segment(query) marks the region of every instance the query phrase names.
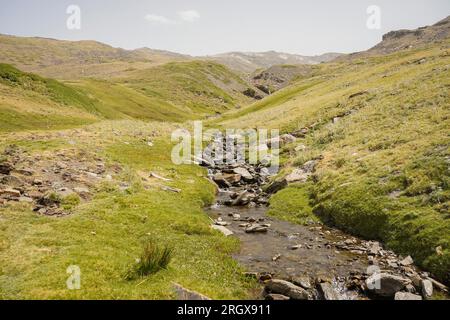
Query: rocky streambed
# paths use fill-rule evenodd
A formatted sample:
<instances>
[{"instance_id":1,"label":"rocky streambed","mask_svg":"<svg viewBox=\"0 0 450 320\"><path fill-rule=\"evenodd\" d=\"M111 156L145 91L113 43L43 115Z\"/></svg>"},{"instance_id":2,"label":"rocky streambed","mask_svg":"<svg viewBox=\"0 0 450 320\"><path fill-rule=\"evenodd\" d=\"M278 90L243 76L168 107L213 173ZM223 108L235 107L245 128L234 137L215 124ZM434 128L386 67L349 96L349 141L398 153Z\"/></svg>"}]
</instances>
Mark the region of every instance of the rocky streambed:
<instances>
[{"instance_id":1,"label":"rocky streambed","mask_svg":"<svg viewBox=\"0 0 450 320\"><path fill-rule=\"evenodd\" d=\"M213 222L213 227L227 236L237 237L241 243L241 250L233 256L247 271L246 276L254 278L262 284L261 298L281 300L290 299L317 299L334 300L379 299L414 300L430 299L435 291L447 292L447 288L416 267L411 257L402 257L384 248L379 242L360 239L313 221L306 226L283 221L267 215L270 192L275 192L286 185L271 185L263 191L263 187L270 182L271 172L264 164L252 165L245 163L223 164L221 160L215 160L204 155L202 165L208 168L210 178L219 188L216 204L206 209ZM305 180L314 169L314 165L310 163L298 169L296 175Z\"/></svg>"}]
</instances>

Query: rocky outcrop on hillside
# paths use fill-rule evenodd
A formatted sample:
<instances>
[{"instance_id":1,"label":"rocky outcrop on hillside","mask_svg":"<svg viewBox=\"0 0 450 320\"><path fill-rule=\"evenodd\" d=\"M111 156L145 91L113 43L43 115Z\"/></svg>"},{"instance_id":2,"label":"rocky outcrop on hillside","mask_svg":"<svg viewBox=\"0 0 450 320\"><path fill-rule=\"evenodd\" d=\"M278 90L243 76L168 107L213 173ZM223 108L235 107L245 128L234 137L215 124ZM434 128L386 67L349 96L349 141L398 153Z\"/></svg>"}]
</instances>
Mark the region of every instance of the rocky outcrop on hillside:
<instances>
[{"instance_id":1,"label":"rocky outcrop on hillside","mask_svg":"<svg viewBox=\"0 0 450 320\"><path fill-rule=\"evenodd\" d=\"M450 37L450 15L448 17L430 26L421 27L414 30L403 30L391 31L384 35L380 43L366 51L354 53L337 58L337 60L351 60L371 56L389 54L402 50L416 48L431 43L442 41Z\"/></svg>"},{"instance_id":2,"label":"rocky outcrop on hillside","mask_svg":"<svg viewBox=\"0 0 450 320\"><path fill-rule=\"evenodd\" d=\"M265 70L256 72L251 76L251 81L253 85L265 93L270 94L283 88L289 85L293 81L300 78L311 74L314 68L310 65L276 65L278 66L273 66Z\"/></svg>"}]
</instances>

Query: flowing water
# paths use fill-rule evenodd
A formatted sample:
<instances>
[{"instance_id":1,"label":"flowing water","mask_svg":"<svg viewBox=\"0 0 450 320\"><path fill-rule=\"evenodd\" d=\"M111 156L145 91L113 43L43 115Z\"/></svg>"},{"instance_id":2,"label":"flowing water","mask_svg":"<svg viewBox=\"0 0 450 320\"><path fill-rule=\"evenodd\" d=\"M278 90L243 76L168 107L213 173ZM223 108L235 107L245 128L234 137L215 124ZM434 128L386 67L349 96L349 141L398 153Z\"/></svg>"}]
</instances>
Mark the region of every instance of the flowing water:
<instances>
[{"instance_id":1,"label":"flowing water","mask_svg":"<svg viewBox=\"0 0 450 320\"><path fill-rule=\"evenodd\" d=\"M261 274L270 273L274 278L285 279L292 279L298 277L306 277L310 279L323 278L331 282L344 299L354 299L359 297L357 293L345 289L345 279L352 274L362 274L367 270L368 264L366 256L346 251L339 251L333 244L350 238L338 230L329 229L321 225L307 226L292 223L267 216L267 207L224 206L220 203L229 198L229 194L233 189L225 191L219 191L217 203L206 210L212 219L220 218L225 222L229 223L228 227L241 242L241 249L233 257L250 272L256 272ZM246 233L245 228L239 225L245 224L244 220L249 218L270 225L266 233ZM240 215L241 219L232 218L236 214Z\"/></svg>"}]
</instances>

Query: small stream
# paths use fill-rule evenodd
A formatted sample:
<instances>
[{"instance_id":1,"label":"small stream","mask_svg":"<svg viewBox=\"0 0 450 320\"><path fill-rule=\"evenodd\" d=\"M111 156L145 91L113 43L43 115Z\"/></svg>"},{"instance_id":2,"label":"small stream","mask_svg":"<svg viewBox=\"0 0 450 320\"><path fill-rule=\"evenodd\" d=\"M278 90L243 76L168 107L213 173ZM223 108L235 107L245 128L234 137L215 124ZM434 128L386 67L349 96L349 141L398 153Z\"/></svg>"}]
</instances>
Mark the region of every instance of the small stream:
<instances>
[{"instance_id":1,"label":"small stream","mask_svg":"<svg viewBox=\"0 0 450 320\"><path fill-rule=\"evenodd\" d=\"M319 225L304 226L277 219L266 215L267 207L228 206L221 204L227 200L232 192L237 192L241 188L233 188L225 191L221 190L218 195L217 203L206 210L210 217L215 220L219 218L229 225L225 227L232 231L234 236L238 237L241 243L241 250L233 256L247 271L269 276L273 278L290 280L298 278L305 279L312 283L318 278L330 282L343 299L358 299L363 297L355 291L346 290L346 280L350 275L362 274L367 270L368 262L366 257L344 250L338 250L333 244L350 238L338 231ZM265 233L246 233L244 226L248 221L257 221L265 225L271 225Z\"/></svg>"},{"instance_id":2,"label":"small stream","mask_svg":"<svg viewBox=\"0 0 450 320\"><path fill-rule=\"evenodd\" d=\"M262 187L270 183L271 172L264 164L251 165L243 162L226 164L211 157L211 152L203 152L201 165L208 167L209 177L219 187L215 204L205 210L213 222L213 227L227 235L237 237L241 242L240 251L234 254L233 258L247 270L247 275L255 278L266 286L260 298L284 299L292 288L302 293L302 299L348 300L378 298L395 298L399 300L414 300L431 297L424 290L424 286L433 290L433 286L438 286L445 291L445 287L414 266L412 257L400 257L390 250L384 249L379 242L360 239L333 228L312 221L307 225L296 224L275 218L267 215L270 194L286 186L284 185L274 190L272 182L264 192ZM317 160L311 160L296 170L298 177L306 179L314 170ZM380 288L372 288L374 277L381 283ZM274 286L281 285L282 289L276 288L279 292L274 292ZM226 154L226 145L223 143L224 152L219 154Z\"/></svg>"}]
</instances>

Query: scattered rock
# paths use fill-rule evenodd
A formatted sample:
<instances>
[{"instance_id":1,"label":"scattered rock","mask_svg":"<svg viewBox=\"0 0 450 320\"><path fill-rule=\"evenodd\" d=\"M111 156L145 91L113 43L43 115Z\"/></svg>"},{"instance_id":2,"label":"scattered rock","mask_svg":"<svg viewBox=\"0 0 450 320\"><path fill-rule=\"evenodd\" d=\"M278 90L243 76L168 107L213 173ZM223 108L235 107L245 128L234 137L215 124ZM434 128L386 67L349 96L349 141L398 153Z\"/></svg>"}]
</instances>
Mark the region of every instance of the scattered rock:
<instances>
[{"instance_id":1,"label":"scattered rock","mask_svg":"<svg viewBox=\"0 0 450 320\"><path fill-rule=\"evenodd\" d=\"M233 169L233 171L236 174L241 176L245 181L250 182L254 180L254 178L247 169L246 169L242 167L240 167Z\"/></svg>"},{"instance_id":2,"label":"scattered rock","mask_svg":"<svg viewBox=\"0 0 450 320\"><path fill-rule=\"evenodd\" d=\"M267 292L273 293L280 294L296 300L308 300L309 296L306 290L287 281L283 280L273 279L267 283L265 288Z\"/></svg>"},{"instance_id":3,"label":"scattered rock","mask_svg":"<svg viewBox=\"0 0 450 320\"><path fill-rule=\"evenodd\" d=\"M44 195L43 193L36 190L33 190L28 192L28 196L34 199L38 199L43 197Z\"/></svg>"},{"instance_id":4,"label":"scattered rock","mask_svg":"<svg viewBox=\"0 0 450 320\"><path fill-rule=\"evenodd\" d=\"M203 300L212 300L204 295L192 290L187 289L178 284L174 283L173 282L173 286L178 300L196 300L194 301Z\"/></svg>"},{"instance_id":5,"label":"scattered rock","mask_svg":"<svg viewBox=\"0 0 450 320\"><path fill-rule=\"evenodd\" d=\"M421 286L422 296L426 299L430 298L433 294L433 283L429 280L426 279L421 281Z\"/></svg>"},{"instance_id":6,"label":"scattered rock","mask_svg":"<svg viewBox=\"0 0 450 320\"><path fill-rule=\"evenodd\" d=\"M375 273L368 278L367 277L366 283L367 289L377 295L384 297L394 297L395 293L404 289L407 284L411 283L411 280L398 276L385 273Z\"/></svg>"},{"instance_id":7,"label":"scattered rock","mask_svg":"<svg viewBox=\"0 0 450 320\"><path fill-rule=\"evenodd\" d=\"M212 225L212 228L221 232L226 236L234 235L233 234L233 232L224 226L216 225Z\"/></svg>"},{"instance_id":8,"label":"scattered rock","mask_svg":"<svg viewBox=\"0 0 450 320\"><path fill-rule=\"evenodd\" d=\"M307 277L293 277L292 280L292 282L296 285L308 290L309 289L312 287L310 279Z\"/></svg>"},{"instance_id":9,"label":"scattered rock","mask_svg":"<svg viewBox=\"0 0 450 320\"><path fill-rule=\"evenodd\" d=\"M420 295L412 294L414 293L404 292L396 292L395 295L394 300L422 300L422 298Z\"/></svg>"},{"instance_id":10,"label":"scattered rock","mask_svg":"<svg viewBox=\"0 0 450 320\"><path fill-rule=\"evenodd\" d=\"M222 174L217 174L213 177L213 181L221 188L230 188L231 186L231 185L225 178Z\"/></svg>"},{"instance_id":11,"label":"scattered rock","mask_svg":"<svg viewBox=\"0 0 450 320\"><path fill-rule=\"evenodd\" d=\"M88 177L93 178L98 178L98 175L95 173L91 172L87 172L85 173Z\"/></svg>"},{"instance_id":12,"label":"scattered rock","mask_svg":"<svg viewBox=\"0 0 450 320\"><path fill-rule=\"evenodd\" d=\"M150 176L155 178L158 179L165 181L172 181L171 179L165 178L153 172L152 173L151 171Z\"/></svg>"},{"instance_id":13,"label":"scattered rock","mask_svg":"<svg viewBox=\"0 0 450 320\"><path fill-rule=\"evenodd\" d=\"M259 225L260 224L255 224L246 228L245 231L247 233L266 233L268 231L268 227Z\"/></svg>"},{"instance_id":14,"label":"scattered rock","mask_svg":"<svg viewBox=\"0 0 450 320\"><path fill-rule=\"evenodd\" d=\"M18 201L20 202L31 203L33 202L33 199L29 197L27 197L21 196L23 197L19 197Z\"/></svg>"},{"instance_id":15,"label":"scattered rock","mask_svg":"<svg viewBox=\"0 0 450 320\"><path fill-rule=\"evenodd\" d=\"M437 281L436 280L429 277L426 277L426 279L432 282L433 286L443 292L448 292L448 287L441 283Z\"/></svg>"},{"instance_id":16,"label":"scattered rock","mask_svg":"<svg viewBox=\"0 0 450 320\"><path fill-rule=\"evenodd\" d=\"M310 175L302 170L303 169L295 169L295 170L290 173L290 174L286 176L286 180L288 183L301 182L306 182Z\"/></svg>"},{"instance_id":17,"label":"scattered rock","mask_svg":"<svg viewBox=\"0 0 450 320\"><path fill-rule=\"evenodd\" d=\"M249 204L250 200L250 195L251 195L248 191L244 191L239 194L239 195L232 203L233 206L241 206Z\"/></svg>"},{"instance_id":18,"label":"scattered rock","mask_svg":"<svg viewBox=\"0 0 450 320\"><path fill-rule=\"evenodd\" d=\"M162 190L176 193L180 193L181 191L181 189L171 187L167 186L163 186L165 185L161 186L161 188Z\"/></svg>"},{"instance_id":19,"label":"scattered rock","mask_svg":"<svg viewBox=\"0 0 450 320\"><path fill-rule=\"evenodd\" d=\"M287 296L280 294L270 293L272 294L267 294L265 298L267 299L265 300L276 300L281 301L285 300L289 300L291 299Z\"/></svg>"},{"instance_id":20,"label":"scattered rock","mask_svg":"<svg viewBox=\"0 0 450 320\"><path fill-rule=\"evenodd\" d=\"M14 170L14 166L11 164L7 162L4 162L0 163L0 174L2 174L9 175L12 170Z\"/></svg>"},{"instance_id":21,"label":"scattered rock","mask_svg":"<svg viewBox=\"0 0 450 320\"><path fill-rule=\"evenodd\" d=\"M321 283L318 285L318 289L323 299L328 300L341 300L342 298L339 294L339 293L335 291L331 284L327 282L323 282L325 283Z\"/></svg>"},{"instance_id":22,"label":"scattered rock","mask_svg":"<svg viewBox=\"0 0 450 320\"><path fill-rule=\"evenodd\" d=\"M279 254L275 255L273 258L272 256L272 261L274 261L274 262L280 259L281 258L281 254Z\"/></svg>"},{"instance_id":23,"label":"scattered rock","mask_svg":"<svg viewBox=\"0 0 450 320\"><path fill-rule=\"evenodd\" d=\"M274 181L267 187L266 192L272 194L276 193L281 190L287 187L288 183L286 179L282 179L280 180L276 180Z\"/></svg>"},{"instance_id":24,"label":"scattered rock","mask_svg":"<svg viewBox=\"0 0 450 320\"><path fill-rule=\"evenodd\" d=\"M32 184L36 186L40 186L43 185L43 181L40 179L34 179L32 183Z\"/></svg>"},{"instance_id":25,"label":"scattered rock","mask_svg":"<svg viewBox=\"0 0 450 320\"><path fill-rule=\"evenodd\" d=\"M21 192L17 190L11 188L7 188L5 189L0 189L0 196L15 197L19 197L21 196Z\"/></svg>"},{"instance_id":26,"label":"scattered rock","mask_svg":"<svg viewBox=\"0 0 450 320\"><path fill-rule=\"evenodd\" d=\"M404 266L408 266L413 264L414 262L411 256L409 256L407 257L400 262L401 265Z\"/></svg>"},{"instance_id":27,"label":"scattered rock","mask_svg":"<svg viewBox=\"0 0 450 320\"><path fill-rule=\"evenodd\" d=\"M7 185L10 187L15 188L19 188L24 185L24 182L19 178L13 175L6 175L0 178L0 183Z\"/></svg>"}]
</instances>

